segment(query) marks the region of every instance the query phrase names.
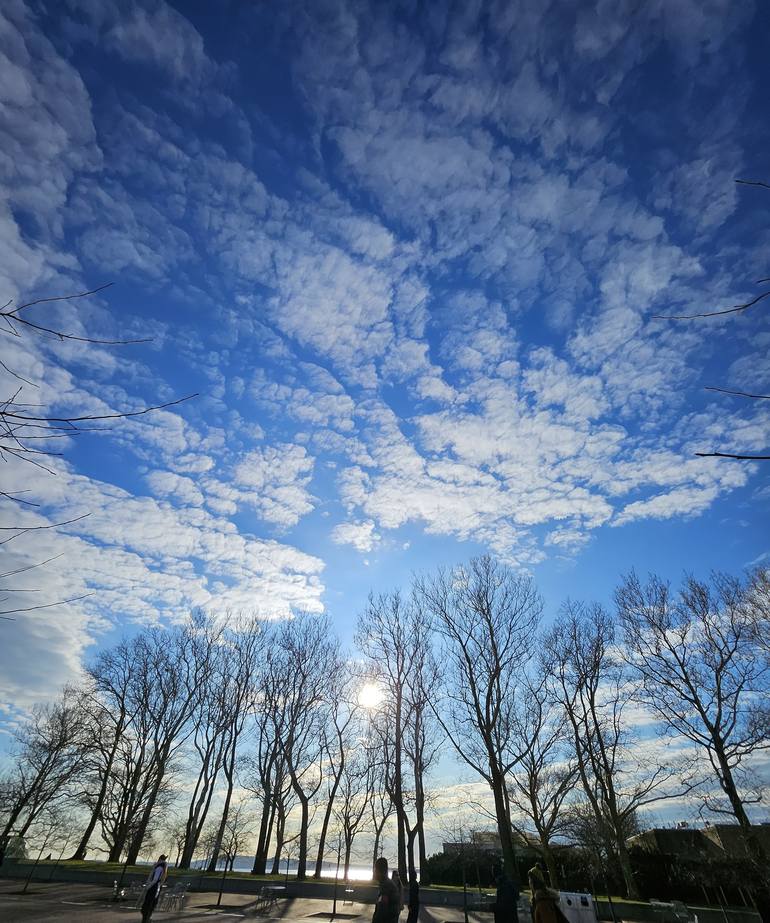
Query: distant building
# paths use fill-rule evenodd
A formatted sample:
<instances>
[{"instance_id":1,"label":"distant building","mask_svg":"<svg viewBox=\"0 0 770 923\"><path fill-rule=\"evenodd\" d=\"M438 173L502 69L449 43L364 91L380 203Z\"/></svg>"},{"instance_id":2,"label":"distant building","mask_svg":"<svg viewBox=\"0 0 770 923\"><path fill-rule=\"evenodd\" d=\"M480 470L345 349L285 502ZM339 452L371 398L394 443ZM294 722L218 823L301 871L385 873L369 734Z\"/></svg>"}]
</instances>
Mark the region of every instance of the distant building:
<instances>
[{"instance_id":1,"label":"distant building","mask_svg":"<svg viewBox=\"0 0 770 923\"><path fill-rule=\"evenodd\" d=\"M498 831L472 831L466 841L443 843L443 854L448 855L473 854L499 857L503 855ZM539 855L537 839L514 831L513 835L514 847L518 856Z\"/></svg>"},{"instance_id":2,"label":"distant building","mask_svg":"<svg viewBox=\"0 0 770 923\"><path fill-rule=\"evenodd\" d=\"M746 858L747 852L741 828L736 824L713 824L702 828L691 828L678 825L675 829L657 828L647 830L628 839L627 845L648 853L686 859L741 860ZM753 825L755 833L766 852L770 853L770 823Z\"/></svg>"}]
</instances>

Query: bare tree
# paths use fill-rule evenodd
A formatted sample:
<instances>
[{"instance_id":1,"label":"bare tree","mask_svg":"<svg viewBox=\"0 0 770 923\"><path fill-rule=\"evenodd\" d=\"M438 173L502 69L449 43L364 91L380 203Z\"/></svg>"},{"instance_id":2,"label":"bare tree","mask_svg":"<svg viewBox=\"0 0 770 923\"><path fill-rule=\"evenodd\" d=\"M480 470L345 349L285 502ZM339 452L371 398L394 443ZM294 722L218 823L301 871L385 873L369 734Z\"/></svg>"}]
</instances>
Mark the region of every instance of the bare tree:
<instances>
[{"instance_id":1,"label":"bare tree","mask_svg":"<svg viewBox=\"0 0 770 923\"><path fill-rule=\"evenodd\" d=\"M132 674L130 693L131 722L118 740L118 745L108 772L105 764L98 768L107 784L101 794L99 816L102 837L108 846L108 862L117 862L136 833L138 822L143 815L154 791L154 804L167 792L168 777L158 779L158 766L153 757L154 720L145 702L155 692L147 681L143 661L148 649L136 645L136 672Z\"/></svg>"},{"instance_id":2,"label":"bare tree","mask_svg":"<svg viewBox=\"0 0 770 923\"><path fill-rule=\"evenodd\" d=\"M338 797L335 802L334 815L341 834L344 853L344 879L348 881L352 850L356 836L366 828L368 811L372 791L371 780L373 769L370 756L366 751L358 749L350 754L349 758L345 761L338 789Z\"/></svg>"},{"instance_id":3,"label":"bare tree","mask_svg":"<svg viewBox=\"0 0 770 923\"><path fill-rule=\"evenodd\" d=\"M45 807L35 818L28 832L29 839L38 849L35 860L29 870L22 892L25 893L39 863L45 852L58 853L56 863L60 860L71 840L73 827L73 819L71 815L62 804L49 802Z\"/></svg>"},{"instance_id":4,"label":"bare tree","mask_svg":"<svg viewBox=\"0 0 770 923\"><path fill-rule=\"evenodd\" d=\"M374 866L377 859L381 854L381 846L384 830L395 810L386 785L384 766L379 757L379 750L375 747L367 746L371 768L369 779L370 793L369 804L371 819L371 829L374 835L372 851L372 873L374 877Z\"/></svg>"},{"instance_id":5,"label":"bare tree","mask_svg":"<svg viewBox=\"0 0 770 923\"><path fill-rule=\"evenodd\" d=\"M86 671L88 680L81 699L88 735L85 759L83 783L86 789L82 796L90 811L90 818L72 857L75 861L85 859L91 838L101 816L115 762L122 739L135 716L135 710L140 704L136 696L132 696L135 646L123 640L113 648L100 652Z\"/></svg>"},{"instance_id":6,"label":"bare tree","mask_svg":"<svg viewBox=\"0 0 770 923\"><path fill-rule=\"evenodd\" d=\"M423 830L425 799L424 778L432 761L435 749L432 734L433 716L429 712L427 691L430 685L430 644L428 611L413 599L396 592L369 597L366 609L359 619L356 641L367 662L368 675L383 688L383 701L370 722L370 730L377 742L383 774L382 781L396 816L397 830L397 867L403 882L407 880L410 853L416 836L424 853L424 835ZM410 822L408 810L412 804L417 814L416 822Z\"/></svg>"},{"instance_id":7,"label":"bare tree","mask_svg":"<svg viewBox=\"0 0 770 923\"><path fill-rule=\"evenodd\" d=\"M212 651L207 642L206 632L201 630L207 619L204 613L195 612L187 623L170 630L152 628L136 640L142 649L142 670L140 675L142 704L151 729L151 754L149 764L149 774L152 778L143 809L140 813L128 846L127 863L135 865L164 781L174 758L192 733L191 719L202 691L206 688L212 665Z\"/></svg>"},{"instance_id":8,"label":"bare tree","mask_svg":"<svg viewBox=\"0 0 770 923\"><path fill-rule=\"evenodd\" d=\"M582 851L591 876L603 884L607 894L613 893L613 870L617 869L617 857L615 843L615 835L603 818L598 817L592 805L584 796L583 797L568 805L563 818L565 834L570 842ZM640 832L638 818L635 813L627 813L622 816L622 834L624 841Z\"/></svg>"},{"instance_id":9,"label":"bare tree","mask_svg":"<svg viewBox=\"0 0 770 923\"><path fill-rule=\"evenodd\" d=\"M270 680L263 684L254 731L255 751L244 756L243 786L255 796L261 804L259 829L252 874L265 874L270 844L272 839L279 801L284 789L287 773L279 736L278 717L279 703L272 697L280 692Z\"/></svg>"},{"instance_id":10,"label":"bare tree","mask_svg":"<svg viewBox=\"0 0 770 923\"><path fill-rule=\"evenodd\" d=\"M223 693L230 718L226 730L226 739L222 767L226 782L225 799L219 829L219 841L225 835L228 816L234 788L238 751L247 721L253 716L263 680L262 659L265 643L263 624L256 616L251 616L226 633L220 642L224 649L222 653L229 665L228 678ZM216 866L219 849L215 840L209 867L212 871Z\"/></svg>"},{"instance_id":11,"label":"bare tree","mask_svg":"<svg viewBox=\"0 0 770 923\"><path fill-rule=\"evenodd\" d=\"M229 871L233 872L235 859L248 849L253 840L256 825L254 816L247 802L240 800L232 803L225 825L224 834L221 838L217 837L220 843L219 850L226 866Z\"/></svg>"},{"instance_id":12,"label":"bare tree","mask_svg":"<svg viewBox=\"0 0 770 923\"><path fill-rule=\"evenodd\" d=\"M428 798L426 787L427 776L436 759L444 739L433 708L434 690L440 685L440 671L432 652L432 627L429 615L414 599L408 631L412 667L408 674L404 699L406 710L403 739L404 752L410 765L413 789L414 821L407 839L408 871L409 880L416 876L415 843L416 838L419 856L420 879L422 886L430 886L430 872L428 867L425 834L425 817Z\"/></svg>"},{"instance_id":13,"label":"bare tree","mask_svg":"<svg viewBox=\"0 0 770 923\"><path fill-rule=\"evenodd\" d=\"M762 653L768 666L770 666L770 568L764 567L757 567L751 575L744 603L748 620L752 628L753 639L758 648Z\"/></svg>"},{"instance_id":14,"label":"bare tree","mask_svg":"<svg viewBox=\"0 0 770 923\"><path fill-rule=\"evenodd\" d=\"M610 850L619 867L628 897L637 898L639 893L626 845L626 837L629 821L640 809L674 794L665 787L673 777L673 770L665 765L643 766L633 758L629 748L629 733L624 714L632 700L633 691L614 652L615 632L613 622L601 607L567 602L558 621L545 637L542 671L549 679L550 691L561 705L571 738L580 781L586 798L592 809L598 829L603 831Z\"/></svg>"},{"instance_id":15,"label":"bare tree","mask_svg":"<svg viewBox=\"0 0 770 923\"><path fill-rule=\"evenodd\" d=\"M553 850L553 840L565 833L567 828L565 801L577 780L578 770L575 760L570 753L568 740L561 710L547 694L545 682L536 683L524 682L523 701L515 721L514 732L521 757L509 784L510 803L528 820L538 837L552 887L559 889L559 878Z\"/></svg>"},{"instance_id":16,"label":"bare tree","mask_svg":"<svg viewBox=\"0 0 770 923\"><path fill-rule=\"evenodd\" d=\"M330 678L329 687L329 706L327 723L323 730L324 769L327 786L325 807L320 829L314 878L321 878L328 829L340 783L344 776L348 750L353 740L359 711L359 707L354 695L355 677L349 673Z\"/></svg>"},{"instance_id":17,"label":"bare tree","mask_svg":"<svg viewBox=\"0 0 770 923\"><path fill-rule=\"evenodd\" d=\"M198 698L192 718L193 730L192 743L199 762L198 772L188 808L182 849L178 865L182 868L189 868L205 824L218 779L230 741L229 734L233 718L231 692L230 659L220 643L222 628L214 629L210 624L202 628L210 633L205 642L211 649L211 666L206 679L206 684Z\"/></svg>"},{"instance_id":18,"label":"bare tree","mask_svg":"<svg viewBox=\"0 0 770 923\"><path fill-rule=\"evenodd\" d=\"M17 755L15 771L6 787L6 797L2 809L4 822L0 837L0 842L5 842L12 835L23 837L43 811L51 811L58 802L74 797L73 787L83 766L82 732L83 726L77 694L73 689L66 689L59 700L52 704L36 707L31 717L15 734Z\"/></svg>"},{"instance_id":19,"label":"bare tree","mask_svg":"<svg viewBox=\"0 0 770 923\"><path fill-rule=\"evenodd\" d=\"M300 825L298 839L297 878L303 880L307 874L308 841L311 803L322 783L323 729L326 725L329 706L329 690L333 677L345 669L339 654L339 646L327 617L301 614L281 624L276 635L275 643L267 655L267 685L272 687L271 697L281 707L278 716L279 736L288 774L300 808Z\"/></svg>"},{"instance_id":20,"label":"bare tree","mask_svg":"<svg viewBox=\"0 0 770 923\"><path fill-rule=\"evenodd\" d=\"M404 694L407 678L412 665L407 641L408 605L399 592L390 594L370 595L365 611L359 618L356 642L368 663L371 674L385 689L385 699L373 727L377 731L383 754L384 782L396 815L397 833L397 867L402 880L406 875L407 860L406 851L406 815L404 795L403 744L404 722Z\"/></svg>"},{"instance_id":21,"label":"bare tree","mask_svg":"<svg viewBox=\"0 0 770 923\"><path fill-rule=\"evenodd\" d=\"M273 794L275 810L275 847L273 861L271 868L271 875L277 875L280 870L280 860L286 846L297 845L302 828L298 828L292 836L287 836L287 822L298 801L287 767L286 761L282 754L278 767Z\"/></svg>"},{"instance_id":22,"label":"bare tree","mask_svg":"<svg viewBox=\"0 0 770 923\"><path fill-rule=\"evenodd\" d=\"M176 811L170 811L165 817L160 831L164 842L172 844L175 851L173 864L176 868L180 868L181 859L186 840L188 819L186 814L177 813Z\"/></svg>"},{"instance_id":23,"label":"bare tree","mask_svg":"<svg viewBox=\"0 0 770 923\"><path fill-rule=\"evenodd\" d=\"M422 604L432 615L441 640L441 652L443 705L438 715L445 732L460 758L486 781L492 791L505 871L514 883L517 877L507 781L520 756L513 731L516 700L517 678L531 656L531 645L542 610L542 602L531 579L517 575L488 556L472 559L469 565L441 571L432 579L420 579L415 586Z\"/></svg>"},{"instance_id":24,"label":"bare tree","mask_svg":"<svg viewBox=\"0 0 770 923\"><path fill-rule=\"evenodd\" d=\"M738 579L715 573L708 583L688 577L677 595L672 594L668 584L652 575L644 585L632 571L614 593L624 637L627 661L640 682L640 693L647 708L659 719L665 730L688 741L707 757L711 776L717 780L723 799L715 799L708 791L703 797L708 810L732 815L739 824L759 878L766 882L770 860L748 817L747 806L758 801L747 778L751 759L770 747L764 722L760 718L770 690L768 665L757 654L753 621L747 603L751 589ZM757 903L764 920L770 920L770 890L766 884Z\"/></svg>"}]
</instances>

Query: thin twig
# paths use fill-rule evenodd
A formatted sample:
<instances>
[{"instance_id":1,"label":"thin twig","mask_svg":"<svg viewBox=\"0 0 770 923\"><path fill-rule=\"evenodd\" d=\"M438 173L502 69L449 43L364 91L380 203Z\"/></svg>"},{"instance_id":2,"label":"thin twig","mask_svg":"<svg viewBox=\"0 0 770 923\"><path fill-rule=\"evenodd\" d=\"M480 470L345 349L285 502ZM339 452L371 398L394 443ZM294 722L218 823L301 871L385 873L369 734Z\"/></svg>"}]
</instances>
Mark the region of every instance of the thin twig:
<instances>
[{"instance_id":1,"label":"thin twig","mask_svg":"<svg viewBox=\"0 0 770 923\"><path fill-rule=\"evenodd\" d=\"M734 306L732 308L718 311L692 314L690 315L652 315L650 319L665 319L684 320L704 318L727 315L733 313L738 313L746 310L766 298L770 296L770 291L766 291L746 303Z\"/></svg>"},{"instance_id":2,"label":"thin twig","mask_svg":"<svg viewBox=\"0 0 770 923\"><path fill-rule=\"evenodd\" d=\"M33 387L39 387L36 383L32 382L25 378L21 375L8 367L1 359L0 362L0 366L13 377L20 381L25 383Z\"/></svg>"},{"instance_id":3,"label":"thin twig","mask_svg":"<svg viewBox=\"0 0 770 923\"><path fill-rule=\"evenodd\" d=\"M29 527L18 526L4 527L0 526L0 531L11 531L17 533L0 541L1 546L29 532L60 528L60 527L75 523L88 517L91 513L86 513L69 520L61 522Z\"/></svg>"},{"instance_id":4,"label":"thin twig","mask_svg":"<svg viewBox=\"0 0 770 923\"><path fill-rule=\"evenodd\" d=\"M9 314L14 314L24 309L38 304L76 299L96 294L112 286L114 282L108 282L92 290L65 296L56 296L38 299L30 302L25 303L12 310ZM8 307L13 301L9 301L3 308Z\"/></svg>"},{"instance_id":5,"label":"thin twig","mask_svg":"<svg viewBox=\"0 0 770 923\"><path fill-rule=\"evenodd\" d=\"M66 333L49 328L42 325L35 324L25 319L15 315L11 318L6 314L1 316L10 321L12 320L16 322L39 332L47 334L56 339L87 343L98 345L133 345L151 342L153 338L147 338L120 340L111 340L88 337L82 337ZM14 335L19 336L18 332L14 331Z\"/></svg>"},{"instance_id":6,"label":"thin twig","mask_svg":"<svg viewBox=\"0 0 770 923\"><path fill-rule=\"evenodd\" d=\"M766 182L760 181L753 181L737 179L735 181L736 184L751 186L760 187L770 189L770 185Z\"/></svg>"},{"instance_id":7,"label":"thin twig","mask_svg":"<svg viewBox=\"0 0 770 923\"><path fill-rule=\"evenodd\" d=\"M75 423L80 422L133 417L174 406L199 396L197 392L179 399L161 404L148 407L137 411L99 415L89 415L78 417L59 418L53 417L33 417L7 412L4 416L23 421L38 421L54 423Z\"/></svg>"},{"instance_id":8,"label":"thin twig","mask_svg":"<svg viewBox=\"0 0 770 923\"><path fill-rule=\"evenodd\" d=\"M40 504L25 499L19 496L18 494L0 490L0 497L4 497L14 502L39 508ZM20 493L28 493L30 490L24 490Z\"/></svg>"},{"instance_id":9,"label":"thin twig","mask_svg":"<svg viewBox=\"0 0 770 923\"><path fill-rule=\"evenodd\" d=\"M44 565L63 556L63 551L61 553L53 556L43 561L38 562L0 574L0 579L4 579L8 577L20 574Z\"/></svg>"},{"instance_id":10,"label":"thin twig","mask_svg":"<svg viewBox=\"0 0 770 923\"><path fill-rule=\"evenodd\" d=\"M711 387L707 386L704 390L715 392L738 396L755 399L766 399L770 400L770 395L756 394L740 391L724 389L716 387Z\"/></svg>"},{"instance_id":11,"label":"thin twig","mask_svg":"<svg viewBox=\"0 0 770 923\"><path fill-rule=\"evenodd\" d=\"M700 452L696 452L695 455L699 457L713 457L728 458L740 460L770 460L770 455L748 455L716 452L706 453Z\"/></svg>"},{"instance_id":12,"label":"thin twig","mask_svg":"<svg viewBox=\"0 0 770 923\"><path fill-rule=\"evenodd\" d=\"M5 613L14 613L12 614L36 611L70 603L84 599L94 595L94 593L88 593L80 596L62 600L48 604L42 604L30 607L4 610ZM2 616L7 618L7 615Z\"/></svg>"}]
</instances>

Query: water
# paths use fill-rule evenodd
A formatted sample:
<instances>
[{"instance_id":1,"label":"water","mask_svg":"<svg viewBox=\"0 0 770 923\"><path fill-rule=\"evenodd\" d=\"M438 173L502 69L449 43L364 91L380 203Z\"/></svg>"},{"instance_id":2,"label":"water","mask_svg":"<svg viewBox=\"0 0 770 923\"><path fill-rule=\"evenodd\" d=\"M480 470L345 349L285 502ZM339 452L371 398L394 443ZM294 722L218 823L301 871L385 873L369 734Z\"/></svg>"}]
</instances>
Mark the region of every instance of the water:
<instances>
[{"instance_id":1,"label":"water","mask_svg":"<svg viewBox=\"0 0 770 923\"><path fill-rule=\"evenodd\" d=\"M370 865L351 864L348 875L350 881L372 881L372 870ZM253 865L253 856L243 855L237 855L232 869L237 872L251 872ZM327 862L322 864L322 877L334 879L337 868L336 862ZM297 860L288 860L288 874L290 878L295 877L297 870ZM281 859L279 866L279 874L287 875L287 860ZM315 862L308 864L308 877L312 877L315 870ZM344 865L341 864L337 878L344 879ZM267 870L270 871L272 867L272 857L267 864ZM202 863L195 861L194 867L199 868ZM203 866L207 863L203 861Z\"/></svg>"}]
</instances>

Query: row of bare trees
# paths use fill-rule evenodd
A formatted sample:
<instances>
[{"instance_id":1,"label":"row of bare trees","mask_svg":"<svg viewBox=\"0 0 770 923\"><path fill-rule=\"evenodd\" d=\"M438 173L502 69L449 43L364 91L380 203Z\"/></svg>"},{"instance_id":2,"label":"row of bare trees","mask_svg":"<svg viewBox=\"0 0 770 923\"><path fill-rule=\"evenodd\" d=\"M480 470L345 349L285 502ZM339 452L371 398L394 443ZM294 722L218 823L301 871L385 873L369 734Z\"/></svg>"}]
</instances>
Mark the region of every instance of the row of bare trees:
<instances>
[{"instance_id":1,"label":"row of bare trees","mask_svg":"<svg viewBox=\"0 0 770 923\"><path fill-rule=\"evenodd\" d=\"M746 581L717 574L705 582L688 577L677 593L655 576L643 583L632 571L616 589L614 614L596 604L566 603L553 623L541 627L543 606L532 579L515 573L486 556L414 582L411 598L422 622L429 624L436 640L428 648L442 668L429 674L435 692L428 705L459 758L489 785L506 871L516 877L513 831L519 826L537 837L553 883L559 882L552 844L570 830L597 844L601 864L617 867L628 897L639 895L626 843L641 813L665 801L687 797L706 814L726 814L742 829L757 906L768 920L768 860L748 813L763 795L753 771L761 752L770 747L769 572L761 569Z\"/></svg>"},{"instance_id":2,"label":"row of bare trees","mask_svg":"<svg viewBox=\"0 0 770 923\"><path fill-rule=\"evenodd\" d=\"M212 871L223 858L233 863L232 843L241 843L256 813L254 873L277 872L280 855L291 845L301 879L308 874L311 848L315 848L314 873L320 877L330 831L337 833L348 867L356 835L371 822L380 835L393 807L383 786L384 758L358 701L361 668L345 662L328 618L302 615L279 623L250 618L214 619L197 612L190 620L171 628L151 627L99 653L88 666L83 685L65 690L59 702L39 708L17 734L16 770L2 781L0 841L27 836L53 812L69 808L69 823L83 823L72 859L84 859L89 851L103 851L108 861L133 863L161 837L175 840L178 866L185 868L203 854Z\"/></svg>"},{"instance_id":3,"label":"row of bare trees","mask_svg":"<svg viewBox=\"0 0 770 923\"><path fill-rule=\"evenodd\" d=\"M534 582L487 556L414 580L408 590L370 597L355 634L359 658L346 659L328 618L304 615L275 623L253 618L215 619L199 614L177 627L147 629L94 657L82 688L66 690L60 702L39 710L21 732L16 773L5 781L4 831L25 834L42 815L63 801L78 805L83 821L75 858L103 845L110 859L134 861L173 816L180 867L205 854L211 869L223 858L232 862L232 842L252 841L254 873L278 872L279 858L293 852L299 877L320 876L325 856L336 854L348 869L357 836L370 834L376 859L388 824L395 825L396 865L404 881L420 870L423 885L428 879L426 820L432 802L430 774L445 744L490 789L491 808L484 807L497 826L506 872L516 878L515 831L537 841L555 886L559 878L553 847L569 836L591 845L601 866L615 868L628 896L639 895L627 843L642 814L667 800L687 798L710 815L727 814L743 831L757 905L767 921L767 859L750 817L763 792L752 773L760 753L770 746L770 574L762 569L746 580L716 575L706 582L688 578L676 593L658 578L625 577L615 592L613 613L596 604L568 602L548 625ZM361 687L377 690L378 705L365 708ZM254 829L244 838L245 816L250 811Z\"/></svg>"}]
</instances>

